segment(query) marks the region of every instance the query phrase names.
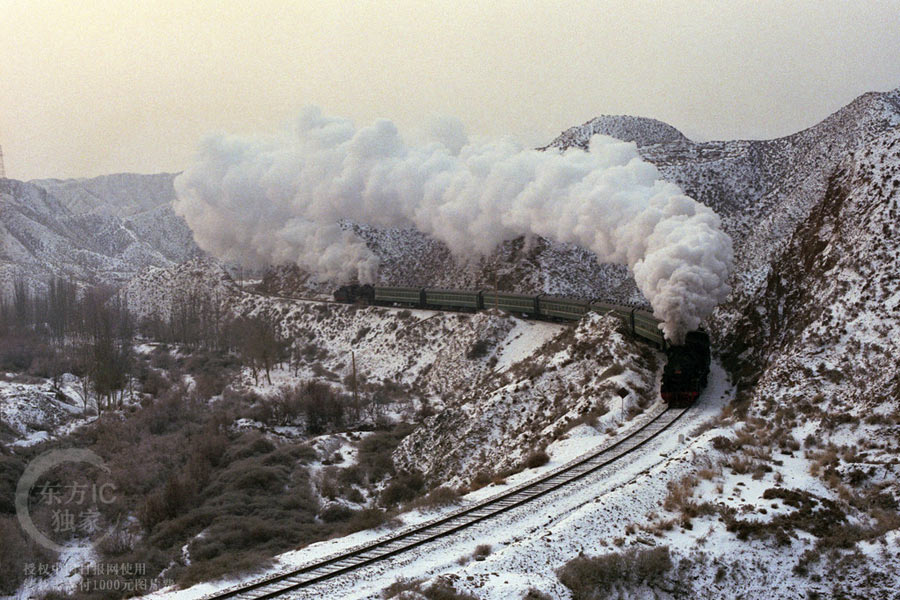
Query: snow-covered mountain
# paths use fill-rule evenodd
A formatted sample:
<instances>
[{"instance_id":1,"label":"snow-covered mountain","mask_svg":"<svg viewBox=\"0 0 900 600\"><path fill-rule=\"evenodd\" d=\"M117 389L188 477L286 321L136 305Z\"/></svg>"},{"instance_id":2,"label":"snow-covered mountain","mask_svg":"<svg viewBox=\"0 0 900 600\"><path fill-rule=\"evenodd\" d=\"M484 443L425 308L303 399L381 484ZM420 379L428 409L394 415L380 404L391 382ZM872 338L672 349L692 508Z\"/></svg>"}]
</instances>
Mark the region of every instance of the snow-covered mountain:
<instances>
[{"instance_id":1,"label":"snow-covered mountain","mask_svg":"<svg viewBox=\"0 0 900 600\"><path fill-rule=\"evenodd\" d=\"M722 217L726 230L732 237L736 254L735 297L737 302L751 297L765 280L773 262L783 251L790 237L825 192L829 178L855 152L867 148L883 136L897 136L900 125L900 88L891 92L865 94L816 125L795 134L773 140L756 140L693 142L674 129L656 120L631 117L599 117L564 132L546 147L553 148L586 147L591 135L603 134L635 141L642 156L657 166L664 177L679 184L691 196L710 206Z\"/></svg>"},{"instance_id":2,"label":"snow-covered mountain","mask_svg":"<svg viewBox=\"0 0 900 600\"><path fill-rule=\"evenodd\" d=\"M469 262L456 261L444 244L413 229L380 229L357 223L344 223L343 227L354 230L380 258L379 283L384 285L427 286L468 289L494 288L525 293L541 292L559 295L590 298L600 297L621 303L645 305L646 301L635 285L626 267L598 262L592 252L574 245L551 242L542 238L519 238L502 243L491 255ZM269 269L263 277L261 289L271 293L302 296L312 292L331 294L335 286L335 282L319 282L295 265L281 265Z\"/></svg>"},{"instance_id":3,"label":"snow-covered mountain","mask_svg":"<svg viewBox=\"0 0 900 600\"><path fill-rule=\"evenodd\" d=\"M40 288L52 275L64 276L88 284L121 285L141 269L150 266L171 266L201 254L185 221L173 212L171 205L174 198L173 175L140 175L124 174L79 180L41 180L28 183L9 179L0 179L0 293L9 295L15 279L24 279L33 287Z\"/></svg>"},{"instance_id":4,"label":"snow-covered mountain","mask_svg":"<svg viewBox=\"0 0 900 600\"><path fill-rule=\"evenodd\" d=\"M177 174L164 173L147 175L143 174L122 173L89 178L68 179L64 180L54 179L31 180L30 182L44 189L60 201L68 209L75 214L88 213L127 217L173 203L175 196L173 181Z\"/></svg>"},{"instance_id":5,"label":"snow-covered mountain","mask_svg":"<svg viewBox=\"0 0 900 600\"><path fill-rule=\"evenodd\" d=\"M627 139L669 179L718 212L735 243L736 261L731 298L709 319L717 353L729 376L715 363L709 389L677 434L662 436L656 448L563 510L536 512L527 528L518 523L490 534L496 549L489 559L468 565L451 556L420 567L419 576L452 573L467 592L486 598L508 598L507 579L569 597L557 579L558 568L575 557L653 546L671 549L681 596L741 597L886 597L897 590L889 575L900 563L900 467L896 432L900 421L900 246L900 89L861 97L812 128L776 140L693 142L663 122L633 117L600 117L562 133L547 149L584 146L595 132ZM276 384L314 376L340 386L358 368L373 390L399 389L411 415L426 407L436 412L405 438L392 457L401 468L421 469L431 482L471 483L486 468L498 479L547 442L551 459L561 446L589 447L615 428L616 406L625 416L646 409L655 396L659 357L620 333L614 320L591 315L575 327L523 321L490 312L471 315L323 304L269 297L239 289L213 260L197 260L176 266L153 262L122 289L129 304L138 314L166 316L181 294L219 297L235 315L276 314L284 335L311 357L281 372ZM443 245L416 231L382 229L346 222L380 256L382 282L457 287L491 287L639 300L626 271L597 263L585 249L524 238L505 243L491 256L469 264L456 264ZM137 201L121 215L65 185L64 201L37 185L3 182L3 258L19 268L40 268L37 256L59 261L71 239L98 255L119 257L140 241L162 255L163 240L179 245L153 212L168 210L165 202L150 207ZM279 267L265 275L259 290L288 295L330 291L295 267ZM113 226L100 240L84 241L87 235L127 221L134 241Z\"/></svg>"}]
</instances>

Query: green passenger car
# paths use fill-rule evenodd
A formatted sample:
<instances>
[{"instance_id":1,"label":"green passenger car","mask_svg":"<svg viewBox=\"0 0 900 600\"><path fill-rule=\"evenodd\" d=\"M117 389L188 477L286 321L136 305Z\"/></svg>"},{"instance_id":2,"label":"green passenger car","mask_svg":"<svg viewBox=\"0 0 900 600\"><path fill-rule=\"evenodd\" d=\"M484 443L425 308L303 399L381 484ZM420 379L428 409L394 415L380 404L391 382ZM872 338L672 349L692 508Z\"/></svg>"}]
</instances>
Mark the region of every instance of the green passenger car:
<instances>
[{"instance_id":1,"label":"green passenger car","mask_svg":"<svg viewBox=\"0 0 900 600\"><path fill-rule=\"evenodd\" d=\"M660 349L665 349L666 344L662 330L659 329L660 320L655 318L652 314L646 311L635 309L633 312L633 333L637 336L649 342Z\"/></svg>"},{"instance_id":2,"label":"green passenger car","mask_svg":"<svg viewBox=\"0 0 900 600\"><path fill-rule=\"evenodd\" d=\"M481 292L477 291L455 290L443 289L425 288L425 302L429 307L446 308L460 308L477 309L481 308L480 301Z\"/></svg>"},{"instance_id":3,"label":"green passenger car","mask_svg":"<svg viewBox=\"0 0 900 600\"><path fill-rule=\"evenodd\" d=\"M537 296L502 292L488 291L482 292L483 302L483 307L486 309L497 308L504 311L515 313L523 313L531 315L536 315L539 313L537 300Z\"/></svg>"},{"instance_id":4,"label":"green passenger car","mask_svg":"<svg viewBox=\"0 0 900 600\"><path fill-rule=\"evenodd\" d=\"M620 305L605 302L596 301L589 303L589 309L602 315L610 313L630 319L631 308Z\"/></svg>"},{"instance_id":5,"label":"green passenger car","mask_svg":"<svg viewBox=\"0 0 900 600\"><path fill-rule=\"evenodd\" d=\"M540 316L547 317L571 320L579 320L589 311L589 304L587 301L551 296L539 296L538 301Z\"/></svg>"},{"instance_id":6,"label":"green passenger car","mask_svg":"<svg viewBox=\"0 0 900 600\"><path fill-rule=\"evenodd\" d=\"M422 288L376 286L374 296L375 303L386 304L392 304L394 303L421 306L424 302L424 296Z\"/></svg>"}]
</instances>

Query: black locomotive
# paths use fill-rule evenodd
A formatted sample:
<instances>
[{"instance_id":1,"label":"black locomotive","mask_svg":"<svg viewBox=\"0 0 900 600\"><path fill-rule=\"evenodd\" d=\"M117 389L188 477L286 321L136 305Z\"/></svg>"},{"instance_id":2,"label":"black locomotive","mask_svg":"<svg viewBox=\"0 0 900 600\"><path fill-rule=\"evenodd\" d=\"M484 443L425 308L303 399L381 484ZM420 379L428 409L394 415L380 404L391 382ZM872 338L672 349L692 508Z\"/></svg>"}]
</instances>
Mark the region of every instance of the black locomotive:
<instances>
[{"instance_id":1,"label":"black locomotive","mask_svg":"<svg viewBox=\"0 0 900 600\"><path fill-rule=\"evenodd\" d=\"M352 284L342 286L334 292L334 299L339 302L352 303L363 302L369 304L374 304L374 287L369 284Z\"/></svg>"},{"instance_id":2,"label":"black locomotive","mask_svg":"<svg viewBox=\"0 0 900 600\"><path fill-rule=\"evenodd\" d=\"M395 287L353 284L341 286L334 293L335 300L341 302L449 310L475 311L493 308L530 317L557 320L579 320L588 312L593 311L602 314L612 313L624 319L630 331L636 338L666 352L668 359L661 386L661 396L672 407L686 406L694 402L706 384L710 365L709 336L703 331L688 332L684 345L673 346L667 342L658 326L660 322L649 312L637 307L609 303L598 299L592 300L566 298L544 295L529 295L487 290L456 290L416 287Z\"/></svg>"},{"instance_id":3,"label":"black locomotive","mask_svg":"<svg viewBox=\"0 0 900 600\"><path fill-rule=\"evenodd\" d=\"M689 406L695 401L706 386L710 367L710 348L708 335L702 331L693 331L688 333L684 344L680 346L669 346L666 351L668 359L664 370L660 389L662 398L672 407L684 407Z\"/></svg>"}]
</instances>

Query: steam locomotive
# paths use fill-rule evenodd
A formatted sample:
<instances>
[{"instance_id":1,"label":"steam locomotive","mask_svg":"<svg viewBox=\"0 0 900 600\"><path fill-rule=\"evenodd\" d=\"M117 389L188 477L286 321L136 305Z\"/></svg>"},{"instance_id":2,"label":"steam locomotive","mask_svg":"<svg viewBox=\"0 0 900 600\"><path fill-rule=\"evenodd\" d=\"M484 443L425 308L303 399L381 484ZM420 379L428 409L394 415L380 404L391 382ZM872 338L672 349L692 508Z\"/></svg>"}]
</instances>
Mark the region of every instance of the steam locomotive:
<instances>
[{"instance_id":1,"label":"steam locomotive","mask_svg":"<svg viewBox=\"0 0 900 600\"><path fill-rule=\"evenodd\" d=\"M710 348L708 335L701 330L689 332L683 345L673 346L667 342L658 326L660 322L650 313L637 307L609 303L599 300L584 300L545 295L531 295L485 290L460 290L414 287L394 287L353 284L341 286L334 293L334 299L339 302L391 306L403 306L441 310L474 311L493 308L529 317L553 320L578 320L591 311L603 314L612 313L624 319L630 331L637 339L665 352L668 358L661 385L661 396L672 407L687 407L696 400L706 385L710 366Z\"/></svg>"}]
</instances>

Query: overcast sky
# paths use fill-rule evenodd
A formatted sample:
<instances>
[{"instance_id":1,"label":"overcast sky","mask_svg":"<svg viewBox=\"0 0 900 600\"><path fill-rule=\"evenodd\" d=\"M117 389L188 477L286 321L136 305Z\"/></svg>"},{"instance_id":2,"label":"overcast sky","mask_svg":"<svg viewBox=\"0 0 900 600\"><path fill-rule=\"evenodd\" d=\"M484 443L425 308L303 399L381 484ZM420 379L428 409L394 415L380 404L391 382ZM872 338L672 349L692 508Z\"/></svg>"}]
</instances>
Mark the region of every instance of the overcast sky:
<instances>
[{"instance_id":1,"label":"overcast sky","mask_svg":"<svg viewBox=\"0 0 900 600\"><path fill-rule=\"evenodd\" d=\"M8 176L20 179L85 176L124 171L142 172L177 171L188 165L201 137L216 130L245 133L277 130L309 103L364 124L378 117L390 118L406 132L424 126L431 116L454 116L463 121L471 135L511 135L529 144L544 144L564 129L600 114L630 114L663 119L694 139L770 138L788 134L812 125L865 91L885 91L900 86L900 2L698 2L478 1L269 2L256 0L201 2L184 0L136 2L0 0L0 138Z\"/></svg>"}]
</instances>

